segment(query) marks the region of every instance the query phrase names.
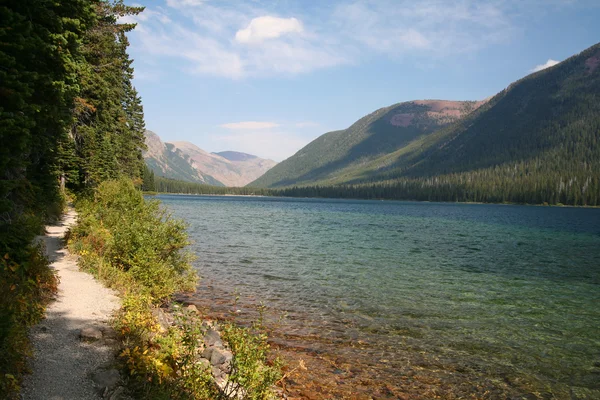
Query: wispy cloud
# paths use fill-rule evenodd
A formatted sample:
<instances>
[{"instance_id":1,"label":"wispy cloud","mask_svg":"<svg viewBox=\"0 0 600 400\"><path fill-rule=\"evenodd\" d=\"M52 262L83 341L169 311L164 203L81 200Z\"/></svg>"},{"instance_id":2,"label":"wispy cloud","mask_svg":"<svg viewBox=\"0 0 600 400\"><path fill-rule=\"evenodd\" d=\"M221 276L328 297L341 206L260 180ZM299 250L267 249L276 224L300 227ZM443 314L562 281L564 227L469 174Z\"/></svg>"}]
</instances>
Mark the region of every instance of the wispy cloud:
<instances>
[{"instance_id":1,"label":"wispy cloud","mask_svg":"<svg viewBox=\"0 0 600 400\"><path fill-rule=\"evenodd\" d=\"M279 127L280 125L274 122L247 121L242 121L244 122L228 123L220 125L220 127L235 130L248 130L269 129Z\"/></svg>"},{"instance_id":2,"label":"wispy cloud","mask_svg":"<svg viewBox=\"0 0 600 400\"><path fill-rule=\"evenodd\" d=\"M349 62L332 44L323 43L322 37L306 31L301 20L294 17L281 17L269 15L267 11L241 3L235 7L215 6L210 3L193 0L169 0L170 9L148 9L138 16L132 17L127 22L138 22L138 28L133 33L136 40L133 45L140 45L145 53L157 57L179 58L186 62L180 67L185 73L213 75L236 79L273 73L284 74L296 74L333 66ZM170 18L177 22L170 22L165 19Z\"/></svg>"},{"instance_id":3,"label":"wispy cloud","mask_svg":"<svg viewBox=\"0 0 600 400\"><path fill-rule=\"evenodd\" d=\"M548 60L546 63L535 66L534 68L529 71L531 72L537 72L553 66L561 62L552 59L548 59Z\"/></svg>"},{"instance_id":4,"label":"wispy cloud","mask_svg":"<svg viewBox=\"0 0 600 400\"><path fill-rule=\"evenodd\" d=\"M522 3L512 0L491 0L487 3L476 0L447 1L438 0L356 0L306 8L293 2L274 3L266 9L261 2L217 2L205 0L166 0L167 7L154 6L126 22L138 22L139 27L134 34L134 45L140 44L145 52L156 57L184 60L180 69L186 73L218 76L236 79L252 76L263 76L275 74L292 75L348 64L357 64L370 55L394 57L414 56L415 62L475 52L494 44L510 40L518 30L514 15Z\"/></svg>"},{"instance_id":5,"label":"wispy cloud","mask_svg":"<svg viewBox=\"0 0 600 400\"><path fill-rule=\"evenodd\" d=\"M334 21L338 30L347 40L359 43L372 50L392 56L397 56L409 53L424 53L428 56L436 57L473 52L495 43L509 39L514 34L514 26L510 19L509 10L505 3L496 1L484 2L474 0L454 1L426 0L417 1L401 0L359 0L351 3L338 5L334 12Z\"/></svg>"}]
</instances>

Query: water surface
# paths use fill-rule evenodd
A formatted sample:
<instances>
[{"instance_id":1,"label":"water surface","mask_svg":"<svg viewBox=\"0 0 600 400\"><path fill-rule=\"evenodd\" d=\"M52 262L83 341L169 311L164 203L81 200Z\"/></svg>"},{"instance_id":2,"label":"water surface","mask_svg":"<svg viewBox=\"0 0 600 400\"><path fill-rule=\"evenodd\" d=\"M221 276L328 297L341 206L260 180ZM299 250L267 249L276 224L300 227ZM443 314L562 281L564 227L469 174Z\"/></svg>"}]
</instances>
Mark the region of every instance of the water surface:
<instances>
[{"instance_id":1,"label":"water surface","mask_svg":"<svg viewBox=\"0 0 600 400\"><path fill-rule=\"evenodd\" d=\"M333 368L342 384L361 382L361 370L376 375L379 382L387 382L390 399L411 390L423 396L427 390L447 398L465 396L480 398L600 398L600 209L432 203L163 195L158 197L177 216L186 220L197 257L196 266L203 279L197 297L209 308L231 300L235 292L240 298L238 307L263 302L273 315L286 315L277 325L279 332L273 340L318 354L328 353L340 364L361 368ZM367 383L360 390L368 394Z\"/></svg>"}]
</instances>

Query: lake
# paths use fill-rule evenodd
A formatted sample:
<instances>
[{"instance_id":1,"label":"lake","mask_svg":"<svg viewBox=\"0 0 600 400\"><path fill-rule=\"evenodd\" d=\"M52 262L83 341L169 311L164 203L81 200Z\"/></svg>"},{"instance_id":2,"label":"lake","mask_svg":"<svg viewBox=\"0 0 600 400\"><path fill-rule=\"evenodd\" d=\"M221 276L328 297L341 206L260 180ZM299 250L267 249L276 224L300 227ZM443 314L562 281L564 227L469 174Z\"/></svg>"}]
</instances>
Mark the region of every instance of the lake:
<instances>
[{"instance_id":1,"label":"lake","mask_svg":"<svg viewBox=\"0 0 600 400\"><path fill-rule=\"evenodd\" d=\"M262 309L275 347L308 361L308 372L289 383L301 395L302 388L310 387L314 398L374 397L385 398L481 398L600 399L600 209L467 204L251 197L160 195L162 203L187 223L201 283L193 299L208 315L235 315L244 324L257 317L257 309Z\"/></svg>"}]
</instances>

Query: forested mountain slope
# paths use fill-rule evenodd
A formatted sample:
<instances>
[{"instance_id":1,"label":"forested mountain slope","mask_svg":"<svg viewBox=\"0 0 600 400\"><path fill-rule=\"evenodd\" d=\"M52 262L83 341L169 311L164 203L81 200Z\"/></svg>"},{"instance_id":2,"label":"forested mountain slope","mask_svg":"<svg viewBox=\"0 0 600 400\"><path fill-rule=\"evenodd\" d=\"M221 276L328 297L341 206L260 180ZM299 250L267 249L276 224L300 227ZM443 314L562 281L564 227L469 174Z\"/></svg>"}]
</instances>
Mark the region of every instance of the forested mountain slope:
<instances>
[{"instance_id":1,"label":"forested mountain slope","mask_svg":"<svg viewBox=\"0 0 600 400\"><path fill-rule=\"evenodd\" d=\"M146 164L159 176L191 182L220 186L243 186L259 177L276 164L274 161L263 159L253 155L230 151L219 153L209 153L188 142L162 142L159 136L153 132L146 131L146 140L147 150L143 153Z\"/></svg>"},{"instance_id":2,"label":"forested mountain slope","mask_svg":"<svg viewBox=\"0 0 600 400\"><path fill-rule=\"evenodd\" d=\"M485 102L463 101L419 100L394 105L380 109L362 118L345 130L329 132L314 140L290 158L280 163L250 185L260 187L277 187L318 182L335 182L349 170L360 166L383 155L389 154L409 143L413 140L459 120Z\"/></svg>"},{"instance_id":3,"label":"forested mountain slope","mask_svg":"<svg viewBox=\"0 0 600 400\"><path fill-rule=\"evenodd\" d=\"M266 180L261 178L256 183L272 187L285 186L334 186L330 191L322 191L319 195L340 196L340 184L346 185L344 190L355 191L357 197L379 197L426 200L556 203L598 205L600 201L600 43L551 68L532 74L512 84L475 111L451 125L406 142L393 152L364 162L354 164L335 175L321 176L306 174L309 179ZM312 190L289 189L290 194L310 196ZM330 134L326 134L298 153L311 150L310 146L319 143ZM304 157L309 159L313 156L306 152Z\"/></svg>"}]
</instances>

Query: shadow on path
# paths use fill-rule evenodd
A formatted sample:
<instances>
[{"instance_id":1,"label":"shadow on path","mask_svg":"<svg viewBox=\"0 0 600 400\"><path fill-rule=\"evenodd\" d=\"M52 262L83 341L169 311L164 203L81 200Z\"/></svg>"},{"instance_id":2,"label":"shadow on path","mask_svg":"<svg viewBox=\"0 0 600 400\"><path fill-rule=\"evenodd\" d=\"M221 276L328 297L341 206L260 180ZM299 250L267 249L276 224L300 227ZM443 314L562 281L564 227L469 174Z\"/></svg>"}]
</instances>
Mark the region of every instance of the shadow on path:
<instances>
[{"instance_id":1,"label":"shadow on path","mask_svg":"<svg viewBox=\"0 0 600 400\"><path fill-rule=\"evenodd\" d=\"M114 378L119 378L115 370L111 370L117 342L114 333L107 323L113 314L119 307L119 299L112 290L105 288L89 274L79 271L75 257L69 254L62 242L66 231L75 221L76 214L70 210L57 225L48 226L46 235L37 239L45 244L47 254L60 279L57 296L53 302L48 306L45 319L30 330L34 350L31 362L32 374L25 377L22 392L22 399L66 400L102 398L107 386L117 387L118 382L107 383L105 378L110 375ZM91 341L80 339L81 330L91 331L97 338Z\"/></svg>"}]
</instances>

